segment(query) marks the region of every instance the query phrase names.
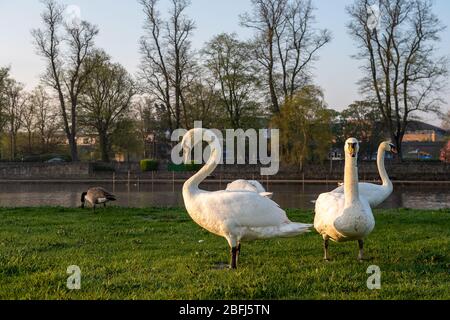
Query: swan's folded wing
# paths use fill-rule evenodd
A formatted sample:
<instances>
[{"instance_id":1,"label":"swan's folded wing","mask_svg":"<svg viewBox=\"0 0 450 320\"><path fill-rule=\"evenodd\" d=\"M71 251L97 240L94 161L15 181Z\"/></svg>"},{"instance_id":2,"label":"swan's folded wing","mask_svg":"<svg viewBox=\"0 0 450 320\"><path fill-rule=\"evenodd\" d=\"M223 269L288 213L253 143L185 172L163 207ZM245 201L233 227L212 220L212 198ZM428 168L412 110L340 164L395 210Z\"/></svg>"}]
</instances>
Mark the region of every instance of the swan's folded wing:
<instances>
[{"instance_id":1,"label":"swan's folded wing","mask_svg":"<svg viewBox=\"0 0 450 320\"><path fill-rule=\"evenodd\" d=\"M233 192L227 191L218 191L203 194L201 199L197 199L202 203L203 208L214 208L214 212L210 214L218 215L220 219L239 226L262 227L277 226L281 224L290 222L285 212L273 201L254 192L242 191L237 191Z\"/></svg>"},{"instance_id":2,"label":"swan's folded wing","mask_svg":"<svg viewBox=\"0 0 450 320\"><path fill-rule=\"evenodd\" d=\"M264 193L266 192L263 186L258 181L254 180L246 180L240 179L228 184L226 190L231 191L250 191L260 193Z\"/></svg>"},{"instance_id":3,"label":"swan's folded wing","mask_svg":"<svg viewBox=\"0 0 450 320\"><path fill-rule=\"evenodd\" d=\"M269 192L262 192L258 194L260 195L267 198L271 199L273 197L273 193Z\"/></svg>"},{"instance_id":4,"label":"swan's folded wing","mask_svg":"<svg viewBox=\"0 0 450 320\"><path fill-rule=\"evenodd\" d=\"M389 197L392 192L391 188L376 184L361 182L363 183L358 183L359 195L367 200L371 206L375 206L381 203ZM344 186L341 186L331 191L333 193L344 193Z\"/></svg>"},{"instance_id":5,"label":"swan's folded wing","mask_svg":"<svg viewBox=\"0 0 450 320\"><path fill-rule=\"evenodd\" d=\"M324 232L329 226L333 225L333 222L337 216L341 213L345 203L344 198L344 193L327 192L329 193L324 193L319 196L315 203L315 211L314 226L316 230L320 233Z\"/></svg>"}]
</instances>

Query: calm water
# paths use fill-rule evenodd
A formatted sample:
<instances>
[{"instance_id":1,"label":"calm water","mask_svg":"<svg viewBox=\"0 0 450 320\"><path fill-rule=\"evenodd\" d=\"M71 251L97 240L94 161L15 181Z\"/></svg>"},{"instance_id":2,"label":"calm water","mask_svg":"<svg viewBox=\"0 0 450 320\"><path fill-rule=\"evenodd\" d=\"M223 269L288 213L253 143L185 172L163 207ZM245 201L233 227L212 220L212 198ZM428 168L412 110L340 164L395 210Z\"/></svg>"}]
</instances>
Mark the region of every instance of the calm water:
<instances>
[{"instance_id":1,"label":"calm water","mask_svg":"<svg viewBox=\"0 0 450 320\"><path fill-rule=\"evenodd\" d=\"M0 207L45 206L63 206L70 207L79 206L81 192L86 190L93 185L80 183L5 183L0 185ZM110 184L93 184L97 186L102 186L116 194L119 198L115 205L127 207L148 207L152 206L165 207L183 207L183 201L181 193L181 184L168 184L152 184L132 185L128 188L127 184L116 184L115 188ZM379 207L381 208L443 209L450 208L450 186L409 186L395 185L394 192L388 200ZM311 201L316 199L320 193L326 192L335 188L335 184L325 185L305 185L304 190L301 184L270 184L268 190L274 193L274 200L284 208L313 208ZM206 190L217 190L224 189L226 185L220 185L215 182L201 185Z\"/></svg>"}]
</instances>

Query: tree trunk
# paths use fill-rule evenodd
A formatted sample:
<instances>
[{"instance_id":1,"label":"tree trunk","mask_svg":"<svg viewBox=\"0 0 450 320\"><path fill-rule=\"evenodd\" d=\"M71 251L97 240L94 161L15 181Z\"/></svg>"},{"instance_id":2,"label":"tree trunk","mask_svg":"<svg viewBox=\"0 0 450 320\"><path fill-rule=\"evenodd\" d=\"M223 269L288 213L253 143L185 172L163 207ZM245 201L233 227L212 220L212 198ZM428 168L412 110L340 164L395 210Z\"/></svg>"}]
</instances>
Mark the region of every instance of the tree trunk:
<instances>
[{"instance_id":1,"label":"tree trunk","mask_svg":"<svg viewBox=\"0 0 450 320\"><path fill-rule=\"evenodd\" d=\"M69 145L71 154L72 162L79 162L78 151L76 140L76 137L74 133L71 133L69 137Z\"/></svg>"},{"instance_id":2,"label":"tree trunk","mask_svg":"<svg viewBox=\"0 0 450 320\"><path fill-rule=\"evenodd\" d=\"M110 162L109 153L109 147L108 138L106 133L99 132L99 136L101 153L102 161L105 162Z\"/></svg>"},{"instance_id":3,"label":"tree trunk","mask_svg":"<svg viewBox=\"0 0 450 320\"><path fill-rule=\"evenodd\" d=\"M31 155L32 149L32 132L30 131L28 131L28 151Z\"/></svg>"},{"instance_id":4,"label":"tree trunk","mask_svg":"<svg viewBox=\"0 0 450 320\"><path fill-rule=\"evenodd\" d=\"M404 138L397 135L393 135L392 138L391 138L395 145L397 149L397 154L396 158L397 162L402 163L403 161L403 157L402 140Z\"/></svg>"},{"instance_id":5,"label":"tree trunk","mask_svg":"<svg viewBox=\"0 0 450 320\"><path fill-rule=\"evenodd\" d=\"M269 47L269 71L268 69L269 85L270 93L272 105L272 111L276 114L278 114L280 110L277 96L275 87L274 78L273 71L274 73L274 64L273 43L273 39L274 31L270 29L268 37Z\"/></svg>"},{"instance_id":6,"label":"tree trunk","mask_svg":"<svg viewBox=\"0 0 450 320\"><path fill-rule=\"evenodd\" d=\"M10 135L10 157L11 161L14 161L15 159L16 148L15 143L15 136L13 132L11 132Z\"/></svg>"}]
</instances>

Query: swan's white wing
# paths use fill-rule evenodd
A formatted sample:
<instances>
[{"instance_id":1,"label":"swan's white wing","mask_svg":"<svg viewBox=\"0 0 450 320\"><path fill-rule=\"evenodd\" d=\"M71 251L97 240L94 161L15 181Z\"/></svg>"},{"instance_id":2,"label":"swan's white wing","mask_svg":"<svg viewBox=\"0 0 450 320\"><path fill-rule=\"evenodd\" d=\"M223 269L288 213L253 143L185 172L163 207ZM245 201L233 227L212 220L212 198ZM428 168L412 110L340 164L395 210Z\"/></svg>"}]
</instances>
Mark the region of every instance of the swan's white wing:
<instances>
[{"instance_id":1,"label":"swan's white wing","mask_svg":"<svg viewBox=\"0 0 450 320\"><path fill-rule=\"evenodd\" d=\"M240 179L242 180L238 180L231 182L233 183L228 184L226 190L231 191L250 191L260 193L265 193L266 191L262 185L257 181L253 180L244 180Z\"/></svg>"},{"instance_id":2,"label":"swan's white wing","mask_svg":"<svg viewBox=\"0 0 450 320\"><path fill-rule=\"evenodd\" d=\"M266 191L262 184L259 182L255 180L248 180L249 183L255 187L257 192L260 193L265 193Z\"/></svg>"},{"instance_id":3,"label":"swan's white wing","mask_svg":"<svg viewBox=\"0 0 450 320\"><path fill-rule=\"evenodd\" d=\"M323 234L332 235L335 233L334 228L334 222L337 217L342 213L344 206L345 202L343 193L338 193L331 192L327 193L324 193L319 196L315 203L315 212L314 227L318 233Z\"/></svg>"},{"instance_id":4,"label":"swan's white wing","mask_svg":"<svg viewBox=\"0 0 450 320\"><path fill-rule=\"evenodd\" d=\"M267 198L271 199L273 197L273 193L267 192L262 192L258 194L260 195Z\"/></svg>"},{"instance_id":5,"label":"swan's white wing","mask_svg":"<svg viewBox=\"0 0 450 320\"><path fill-rule=\"evenodd\" d=\"M226 224L238 226L257 228L261 227L278 226L282 224L290 222L285 212L273 201L265 197L261 197L258 193L246 191L228 191L209 192L203 192L195 197L195 206L204 211L208 211L208 215L214 220L219 221L226 221Z\"/></svg>"},{"instance_id":6,"label":"swan's white wing","mask_svg":"<svg viewBox=\"0 0 450 320\"><path fill-rule=\"evenodd\" d=\"M258 191L256 189L249 181L240 179L232 182L228 184L226 190L231 191L250 191L254 192Z\"/></svg>"},{"instance_id":7,"label":"swan's white wing","mask_svg":"<svg viewBox=\"0 0 450 320\"><path fill-rule=\"evenodd\" d=\"M388 186L384 186L370 183L359 183L358 185L359 191L359 195L367 200L370 206L376 206L380 204L387 199L392 192L392 188ZM344 193L344 186L341 186L331 191L333 193Z\"/></svg>"}]
</instances>

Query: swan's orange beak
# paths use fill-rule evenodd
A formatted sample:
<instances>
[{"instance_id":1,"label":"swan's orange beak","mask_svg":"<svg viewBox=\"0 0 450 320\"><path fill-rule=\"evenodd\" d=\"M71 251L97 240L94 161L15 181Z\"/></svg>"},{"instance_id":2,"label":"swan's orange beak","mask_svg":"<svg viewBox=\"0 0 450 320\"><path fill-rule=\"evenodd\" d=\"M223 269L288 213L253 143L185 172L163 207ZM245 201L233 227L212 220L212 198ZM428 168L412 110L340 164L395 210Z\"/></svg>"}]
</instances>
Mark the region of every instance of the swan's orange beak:
<instances>
[{"instance_id":1,"label":"swan's orange beak","mask_svg":"<svg viewBox=\"0 0 450 320\"><path fill-rule=\"evenodd\" d=\"M348 145L348 149L352 157L355 158L356 156L356 147L355 149L356 144L349 143Z\"/></svg>"}]
</instances>

